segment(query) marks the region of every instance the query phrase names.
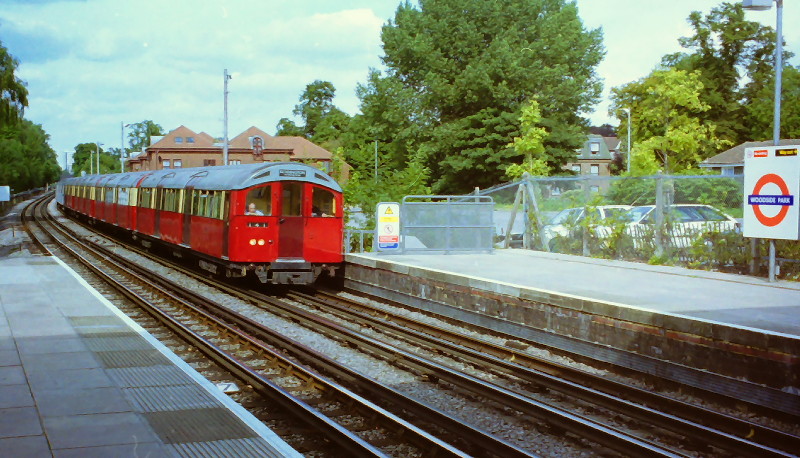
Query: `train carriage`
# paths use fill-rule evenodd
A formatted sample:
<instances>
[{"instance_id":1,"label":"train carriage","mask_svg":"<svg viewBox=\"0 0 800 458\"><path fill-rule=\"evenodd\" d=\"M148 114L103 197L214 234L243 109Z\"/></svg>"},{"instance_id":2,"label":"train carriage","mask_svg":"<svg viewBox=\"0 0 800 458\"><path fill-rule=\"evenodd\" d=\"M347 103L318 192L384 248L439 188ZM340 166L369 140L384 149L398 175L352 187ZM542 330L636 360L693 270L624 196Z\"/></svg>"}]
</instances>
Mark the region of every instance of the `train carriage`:
<instances>
[{"instance_id":1,"label":"train carriage","mask_svg":"<svg viewBox=\"0 0 800 458\"><path fill-rule=\"evenodd\" d=\"M341 187L329 176L316 168L300 163L263 163L217 167L206 167L81 177L63 180L58 187L58 203L68 211L94 221L101 221L120 228L147 246L158 244L183 257L194 257L201 267L210 271L236 277L255 274L263 283L290 284L311 284L323 273L334 275L342 263L343 204Z\"/></svg>"}]
</instances>

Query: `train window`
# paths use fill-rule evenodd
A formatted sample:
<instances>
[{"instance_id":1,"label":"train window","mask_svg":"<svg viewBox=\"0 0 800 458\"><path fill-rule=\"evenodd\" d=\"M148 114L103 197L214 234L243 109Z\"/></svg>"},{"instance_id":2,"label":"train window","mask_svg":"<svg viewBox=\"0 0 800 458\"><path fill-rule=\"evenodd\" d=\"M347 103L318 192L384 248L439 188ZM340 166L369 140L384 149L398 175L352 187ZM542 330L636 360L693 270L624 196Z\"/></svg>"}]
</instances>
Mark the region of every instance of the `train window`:
<instances>
[{"instance_id":1,"label":"train window","mask_svg":"<svg viewBox=\"0 0 800 458\"><path fill-rule=\"evenodd\" d=\"M248 192L244 211L243 214L254 215L261 215L268 216L272 215L272 198L271 185L266 186L253 189ZM255 212L251 212L250 207L252 203L255 207Z\"/></svg>"},{"instance_id":2,"label":"train window","mask_svg":"<svg viewBox=\"0 0 800 458\"><path fill-rule=\"evenodd\" d=\"M282 213L283 216L301 216L302 202L302 183L288 182L283 182Z\"/></svg>"},{"instance_id":3,"label":"train window","mask_svg":"<svg viewBox=\"0 0 800 458\"><path fill-rule=\"evenodd\" d=\"M103 188L104 190L104 201L107 203L114 203L114 189L112 188Z\"/></svg>"},{"instance_id":4,"label":"train window","mask_svg":"<svg viewBox=\"0 0 800 458\"><path fill-rule=\"evenodd\" d=\"M312 191L312 216L317 217L330 217L335 216L336 211L334 194L327 190L320 188L314 187Z\"/></svg>"},{"instance_id":5,"label":"train window","mask_svg":"<svg viewBox=\"0 0 800 458\"><path fill-rule=\"evenodd\" d=\"M119 188L118 193L118 203L121 205L128 206L130 201L130 188Z\"/></svg>"},{"instance_id":6,"label":"train window","mask_svg":"<svg viewBox=\"0 0 800 458\"><path fill-rule=\"evenodd\" d=\"M139 206L143 208L153 208L153 199L154 193L152 188L141 188L139 203Z\"/></svg>"},{"instance_id":7,"label":"train window","mask_svg":"<svg viewBox=\"0 0 800 458\"><path fill-rule=\"evenodd\" d=\"M230 192L226 191L222 193L222 204L221 202L222 209L222 213L220 219L224 220L228 220L230 201Z\"/></svg>"}]
</instances>

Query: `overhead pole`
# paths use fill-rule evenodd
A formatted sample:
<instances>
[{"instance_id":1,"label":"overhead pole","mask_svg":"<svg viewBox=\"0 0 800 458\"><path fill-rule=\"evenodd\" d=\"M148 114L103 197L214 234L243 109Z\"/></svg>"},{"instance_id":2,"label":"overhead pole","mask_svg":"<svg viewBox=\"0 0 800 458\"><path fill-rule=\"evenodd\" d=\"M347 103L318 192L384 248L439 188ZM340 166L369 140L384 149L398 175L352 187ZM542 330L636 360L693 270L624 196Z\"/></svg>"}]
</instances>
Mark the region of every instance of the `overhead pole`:
<instances>
[{"instance_id":1,"label":"overhead pole","mask_svg":"<svg viewBox=\"0 0 800 458\"><path fill-rule=\"evenodd\" d=\"M227 69L224 69L224 124L223 155L223 161L222 165L228 165L228 93L229 95L228 86L228 81L232 77L228 74Z\"/></svg>"}]
</instances>

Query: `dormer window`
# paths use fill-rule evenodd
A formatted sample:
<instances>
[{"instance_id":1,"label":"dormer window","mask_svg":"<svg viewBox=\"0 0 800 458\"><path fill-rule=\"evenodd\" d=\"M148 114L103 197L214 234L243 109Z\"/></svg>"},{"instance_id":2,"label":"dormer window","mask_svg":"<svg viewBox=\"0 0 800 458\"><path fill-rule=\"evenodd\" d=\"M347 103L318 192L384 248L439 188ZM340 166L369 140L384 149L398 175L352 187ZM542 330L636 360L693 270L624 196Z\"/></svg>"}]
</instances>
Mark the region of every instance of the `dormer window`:
<instances>
[{"instance_id":1,"label":"dormer window","mask_svg":"<svg viewBox=\"0 0 800 458\"><path fill-rule=\"evenodd\" d=\"M591 154L595 155L599 153L600 147L600 146L599 142L591 142L590 144L590 148Z\"/></svg>"},{"instance_id":2,"label":"dormer window","mask_svg":"<svg viewBox=\"0 0 800 458\"><path fill-rule=\"evenodd\" d=\"M189 143L195 143L195 141L194 137L186 137L186 142Z\"/></svg>"},{"instance_id":3,"label":"dormer window","mask_svg":"<svg viewBox=\"0 0 800 458\"><path fill-rule=\"evenodd\" d=\"M175 137L175 142L176 144L180 144L183 143L183 137Z\"/></svg>"}]
</instances>

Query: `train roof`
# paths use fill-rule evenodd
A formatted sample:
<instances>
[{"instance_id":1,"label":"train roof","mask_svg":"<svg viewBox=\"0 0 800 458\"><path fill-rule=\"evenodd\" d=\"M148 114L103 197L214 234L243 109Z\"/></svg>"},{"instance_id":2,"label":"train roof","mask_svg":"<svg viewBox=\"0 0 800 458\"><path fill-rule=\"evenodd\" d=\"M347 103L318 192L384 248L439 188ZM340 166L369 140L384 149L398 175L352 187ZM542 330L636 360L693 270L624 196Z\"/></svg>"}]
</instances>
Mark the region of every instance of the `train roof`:
<instances>
[{"instance_id":1,"label":"train roof","mask_svg":"<svg viewBox=\"0 0 800 458\"><path fill-rule=\"evenodd\" d=\"M268 162L266 163L174 169L101 175L90 175L63 180L66 184L84 186L127 187L134 187L141 182L140 187L159 187L181 189L190 185L196 189L213 190L235 190L244 189L261 184L278 181L302 181L314 183L341 192L341 187L332 177L314 167L299 162Z\"/></svg>"}]
</instances>

